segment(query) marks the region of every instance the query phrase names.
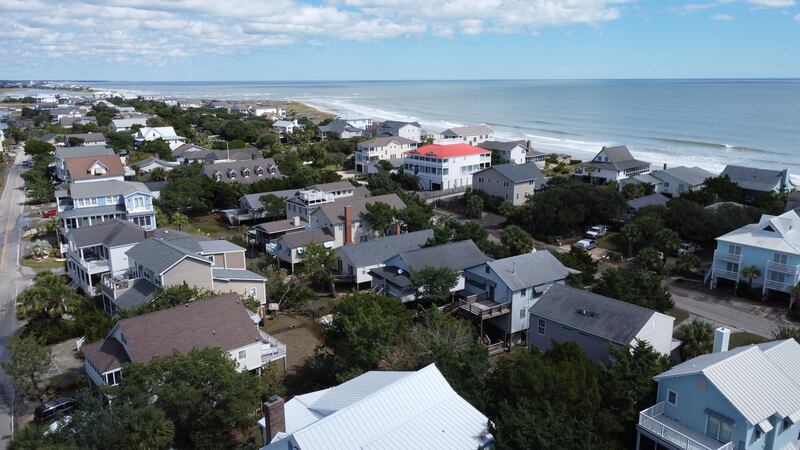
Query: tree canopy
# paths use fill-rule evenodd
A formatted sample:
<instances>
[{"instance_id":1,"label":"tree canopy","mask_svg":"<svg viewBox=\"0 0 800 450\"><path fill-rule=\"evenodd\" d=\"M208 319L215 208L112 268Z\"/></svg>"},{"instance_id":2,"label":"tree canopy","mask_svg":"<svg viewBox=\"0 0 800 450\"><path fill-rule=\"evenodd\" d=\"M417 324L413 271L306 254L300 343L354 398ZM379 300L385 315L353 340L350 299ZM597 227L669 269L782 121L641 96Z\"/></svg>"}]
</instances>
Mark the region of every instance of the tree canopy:
<instances>
[{"instance_id":1,"label":"tree canopy","mask_svg":"<svg viewBox=\"0 0 800 450\"><path fill-rule=\"evenodd\" d=\"M642 269L610 268L604 271L592 290L596 293L637 305L652 309L664 313L674 306L669 290L665 287L662 278L657 274Z\"/></svg>"}]
</instances>

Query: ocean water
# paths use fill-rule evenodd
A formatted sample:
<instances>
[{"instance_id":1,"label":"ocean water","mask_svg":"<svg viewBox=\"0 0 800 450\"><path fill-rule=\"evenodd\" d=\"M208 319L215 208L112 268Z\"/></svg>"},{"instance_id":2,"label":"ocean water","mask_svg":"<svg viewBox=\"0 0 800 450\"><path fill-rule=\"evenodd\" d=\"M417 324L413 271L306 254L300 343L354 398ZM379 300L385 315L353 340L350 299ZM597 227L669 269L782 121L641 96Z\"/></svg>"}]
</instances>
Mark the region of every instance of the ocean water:
<instances>
[{"instance_id":1,"label":"ocean water","mask_svg":"<svg viewBox=\"0 0 800 450\"><path fill-rule=\"evenodd\" d=\"M451 126L486 123L503 139L530 139L539 150L569 153L580 158L590 157L604 145L625 144L640 158L658 165L696 165L717 172L730 163L769 168L789 167L796 174L800 174L800 80L790 80L547 80L288 82L113 82L91 83L97 89L117 90L146 95L224 99L294 99L347 116L363 116L386 119L419 121L427 130L439 131Z\"/></svg>"}]
</instances>

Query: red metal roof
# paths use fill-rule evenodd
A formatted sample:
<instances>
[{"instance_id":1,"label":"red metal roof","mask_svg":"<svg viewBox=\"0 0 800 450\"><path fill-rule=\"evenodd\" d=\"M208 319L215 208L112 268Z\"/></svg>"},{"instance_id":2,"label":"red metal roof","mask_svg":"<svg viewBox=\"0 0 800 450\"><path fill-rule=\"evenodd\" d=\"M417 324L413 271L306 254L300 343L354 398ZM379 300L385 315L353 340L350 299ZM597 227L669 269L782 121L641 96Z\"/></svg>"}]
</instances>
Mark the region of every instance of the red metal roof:
<instances>
[{"instance_id":1,"label":"red metal roof","mask_svg":"<svg viewBox=\"0 0 800 450\"><path fill-rule=\"evenodd\" d=\"M425 156L430 156L438 158L445 158L491 153L491 150L484 149L466 144L451 144L443 145L429 144L407 152L405 154L417 154Z\"/></svg>"}]
</instances>

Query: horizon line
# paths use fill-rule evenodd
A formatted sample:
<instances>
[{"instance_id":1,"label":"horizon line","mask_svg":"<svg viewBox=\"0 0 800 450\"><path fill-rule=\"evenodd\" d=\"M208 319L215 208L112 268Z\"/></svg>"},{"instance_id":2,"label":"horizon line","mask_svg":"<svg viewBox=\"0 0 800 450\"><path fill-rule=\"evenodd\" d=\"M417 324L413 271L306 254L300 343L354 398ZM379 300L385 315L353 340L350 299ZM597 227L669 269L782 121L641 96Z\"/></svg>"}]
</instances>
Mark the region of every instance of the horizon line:
<instances>
[{"instance_id":1,"label":"horizon line","mask_svg":"<svg viewBox=\"0 0 800 450\"><path fill-rule=\"evenodd\" d=\"M800 76L796 77L696 77L674 78L665 77L619 78L579 78L575 77L555 78L430 78L408 79L308 79L239 80L235 79L200 80L139 80L67 79L46 78L42 79L5 79L0 82L63 82L86 83L218 83L222 82L245 83L290 83L313 82L319 83L342 82L360 82L364 83L385 82L448 82L483 81L796 81L800 80Z\"/></svg>"}]
</instances>

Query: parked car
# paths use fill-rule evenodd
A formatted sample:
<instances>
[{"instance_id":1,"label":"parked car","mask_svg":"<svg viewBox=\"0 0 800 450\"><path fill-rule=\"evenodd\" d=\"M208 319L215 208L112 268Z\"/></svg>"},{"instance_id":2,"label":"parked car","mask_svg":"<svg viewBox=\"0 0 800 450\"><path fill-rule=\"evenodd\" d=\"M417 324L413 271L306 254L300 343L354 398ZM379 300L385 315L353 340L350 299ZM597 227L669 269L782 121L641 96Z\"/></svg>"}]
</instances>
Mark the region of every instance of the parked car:
<instances>
[{"instance_id":1,"label":"parked car","mask_svg":"<svg viewBox=\"0 0 800 450\"><path fill-rule=\"evenodd\" d=\"M689 242L681 242L677 251L678 255L688 254L696 252L702 249L696 244Z\"/></svg>"},{"instance_id":2,"label":"parked car","mask_svg":"<svg viewBox=\"0 0 800 450\"><path fill-rule=\"evenodd\" d=\"M44 218L49 218L57 216L57 212L56 208L52 208L50 209L41 211L41 216Z\"/></svg>"},{"instance_id":3,"label":"parked car","mask_svg":"<svg viewBox=\"0 0 800 450\"><path fill-rule=\"evenodd\" d=\"M597 244L595 240L591 239L583 239L578 241L573 245L577 248L584 251L589 251L597 247Z\"/></svg>"},{"instance_id":4,"label":"parked car","mask_svg":"<svg viewBox=\"0 0 800 450\"><path fill-rule=\"evenodd\" d=\"M27 168L32 167L32 161L30 160L26 160L22 162L22 167L26 167Z\"/></svg>"},{"instance_id":5,"label":"parked car","mask_svg":"<svg viewBox=\"0 0 800 450\"><path fill-rule=\"evenodd\" d=\"M34 412L34 422L40 425L44 424L54 419L59 414L65 413L74 409L75 403L73 399L68 397L61 397L45 403L36 408Z\"/></svg>"},{"instance_id":6,"label":"parked car","mask_svg":"<svg viewBox=\"0 0 800 450\"><path fill-rule=\"evenodd\" d=\"M607 227L604 225L595 225L587 230L585 233L586 238L595 239L605 236L607 233Z\"/></svg>"}]
</instances>

